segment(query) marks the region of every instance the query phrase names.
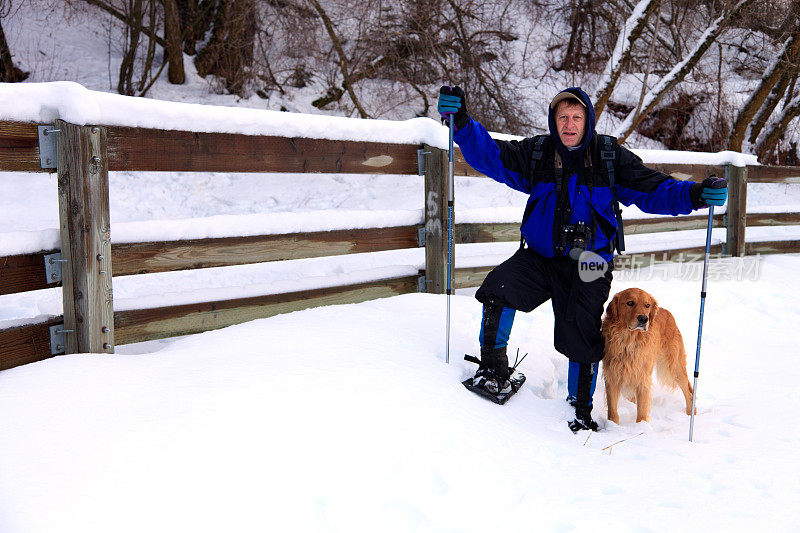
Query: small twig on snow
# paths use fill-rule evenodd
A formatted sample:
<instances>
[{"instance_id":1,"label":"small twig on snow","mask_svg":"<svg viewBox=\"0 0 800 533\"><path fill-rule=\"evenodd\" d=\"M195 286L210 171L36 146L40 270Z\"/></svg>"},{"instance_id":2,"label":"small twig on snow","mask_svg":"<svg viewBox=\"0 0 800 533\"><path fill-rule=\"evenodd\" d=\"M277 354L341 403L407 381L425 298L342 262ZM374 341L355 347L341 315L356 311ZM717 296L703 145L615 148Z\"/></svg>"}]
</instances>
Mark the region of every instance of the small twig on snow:
<instances>
[{"instance_id":1,"label":"small twig on snow","mask_svg":"<svg viewBox=\"0 0 800 533\"><path fill-rule=\"evenodd\" d=\"M624 439L623 439L608 446L602 449L601 451L605 451L605 450L609 449L618 444L632 439L642 435L645 433L643 432L642 432L637 435Z\"/></svg>"}]
</instances>

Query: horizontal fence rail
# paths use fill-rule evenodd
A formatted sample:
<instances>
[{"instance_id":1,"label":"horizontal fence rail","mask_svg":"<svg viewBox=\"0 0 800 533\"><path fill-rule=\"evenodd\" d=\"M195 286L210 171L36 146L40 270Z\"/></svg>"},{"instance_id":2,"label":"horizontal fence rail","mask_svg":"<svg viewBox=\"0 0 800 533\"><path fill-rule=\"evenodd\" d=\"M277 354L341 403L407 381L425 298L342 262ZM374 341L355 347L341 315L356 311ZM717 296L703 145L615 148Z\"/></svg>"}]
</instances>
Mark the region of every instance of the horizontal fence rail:
<instances>
[{"instance_id":1,"label":"horizontal fence rail","mask_svg":"<svg viewBox=\"0 0 800 533\"><path fill-rule=\"evenodd\" d=\"M48 252L39 252L31 254L0 257L0 295L12 294L53 287L61 287L61 280L60 263L56 263L54 256L58 251L50 251ZM52 268L52 272L48 273L48 263Z\"/></svg>"},{"instance_id":2,"label":"horizontal fence rail","mask_svg":"<svg viewBox=\"0 0 800 533\"><path fill-rule=\"evenodd\" d=\"M114 315L115 343L120 345L204 332L248 321L325 305L347 304L410 293L418 291L418 276L407 276L341 286L275 294L246 298L126 311L116 311ZM63 329L63 317L53 317L46 322L0 330L0 371L52 357L50 328L55 326Z\"/></svg>"},{"instance_id":3,"label":"horizontal fence rail","mask_svg":"<svg viewBox=\"0 0 800 533\"><path fill-rule=\"evenodd\" d=\"M26 325L0 330L0 370L5 370L30 363L44 360L53 357L57 353L63 353L63 350L51 350L51 327L58 326L63 327L63 317L54 317L45 322L30 325Z\"/></svg>"},{"instance_id":4,"label":"horizontal fence rail","mask_svg":"<svg viewBox=\"0 0 800 533\"><path fill-rule=\"evenodd\" d=\"M349 285L223 301L198 303L149 309L115 312L115 334L121 344L131 343L203 332L257 319L319 306L355 303L414 292L418 290L417 275Z\"/></svg>"},{"instance_id":5,"label":"horizontal fence rail","mask_svg":"<svg viewBox=\"0 0 800 533\"><path fill-rule=\"evenodd\" d=\"M239 265L273 261L301 259L393 250L417 247L419 230L417 226L395 227L284 234L147 243L119 244L113 246L112 253L115 275L126 275Z\"/></svg>"},{"instance_id":6,"label":"horizontal fence rail","mask_svg":"<svg viewBox=\"0 0 800 533\"><path fill-rule=\"evenodd\" d=\"M417 146L413 145L266 136L256 136L220 133L203 133L117 127L108 127L109 147L109 170L146 171L231 172L322 173L416 174L417 170Z\"/></svg>"},{"instance_id":7,"label":"horizontal fence rail","mask_svg":"<svg viewBox=\"0 0 800 533\"><path fill-rule=\"evenodd\" d=\"M104 128L107 132L108 171L256 172L285 173L358 173L381 174L417 174L417 145L247 135L224 133L206 133L111 126ZM11 122L0 122L0 171L53 172L52 168L41 168L37 125Z\"/></svg>"},{"instance_id":8,"label":"horizontal fence rail","mask_svg":"<svg viewBox=\"0 0 800 533\"><path fill-rule=\"evenodd\" d=\"M0 121L0 171L50 172L50 170L42 168L39 150L39 137L37 125L24 123Z\"/></svg>"},{"instance_id":9,"label":"horizontal fence rail","mask_svg":"<svg viewBox=\"0 0 800 533\"><path fill-rule=\"evenodd\" d=\"M122 276L240 265L274 261L302 259L413 248L418 246L421 225L304 233L157 242L115 244L111 250L115 276ZM23 255L0 257L0 295L11 294L61 286L61 281L52 281L47 277L46 264L58 250ZM465 223L454 225L455 243L464 244L519 241L519 223ZM625 220L625 235L701 229L706 229L707 216L683 216ZM800 213L748 213L747 227L767 226L800 225ZM786 241L786 245L774 244L766 247L760 243L748 243L748 249L763 248L784 251L794 249L796 241ZM714 218L714 228L722 228L724 216L718 213Z\"/></svg>"},{"instance_id":10,"label":"horizontal fence rail","mask_svg":"<svg viewBox=\"0 0 800 533\"><path fill-rule=\"evenodd\" d=\"M324 305L351 303L424 290L441 294L445 286L445 197L446 152L434 146L164 130L110 126L74 126L58 120L48 135L58 135L57 159L51 137L42 140L44 153L40 153L40 125L0 121L0 171L59 172L61 241L70 244L62 259L60 249L0 258L0 295L61 287L69 308L62 317L53 317L44 322L0 330L0 370L52 357L54 353L77 351L74 339L63 334L65 320L77 325L91 351L113 352L114 345L203 332L254 319ZM419 225L160 242L110 244L107 199L107 171L326 173L425 175L425 217ZM378 280L357 284L229 300L113 312L110 276L123 276L414 248L425 246L426 267L420 275ZM732 167L684 164L647 164L652 168L685 180L700 181L712 173L728 177L730 198L727 213L714 216L714 228L727 227L726 252L734 255L800 252L800 241L745 242L745 227L800 225L800 213L745 213L747 183L800 183L800 167ZM519 223L456 223L453 244L519 242ZM670 218L625 219L625 234L632 235L706 228L705 214ZM688 261L703 254L703 246L627 255L639 267L663 261ZM478 287L493 266L458 268L452 272L454 288ZM459 149L455 152L455 175L483 177L466 163ZM724 248L717 243L711 252L722 253ZM94 331L83 331L90 321Z\"/></svg>"}]
</instances>

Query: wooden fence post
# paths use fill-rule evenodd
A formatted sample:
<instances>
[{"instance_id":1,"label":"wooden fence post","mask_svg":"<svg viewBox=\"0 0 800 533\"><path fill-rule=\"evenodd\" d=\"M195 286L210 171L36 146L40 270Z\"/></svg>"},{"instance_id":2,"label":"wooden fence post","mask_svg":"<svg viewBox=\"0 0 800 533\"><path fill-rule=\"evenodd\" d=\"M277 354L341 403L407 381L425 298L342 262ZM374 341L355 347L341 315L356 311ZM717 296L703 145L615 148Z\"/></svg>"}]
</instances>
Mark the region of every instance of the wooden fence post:
<instances>
[{"instance_id":1,"label":"wooden fence post","mask_svg":"<svg viewBox=\"0 0 800 533\"><path fill-rule=\"evenodd\" d=\"M747 189L747 167L739 167L731 165L726 165L729 195L727 209L727 230L726 241L727 253L736 257L741 257L745 255L746 211Z\"/></svg>"},{"instance_id":2,"label":"wooden fence post","mask_svg":"<svg viewBox=\"0 0 800 533\"><path fill-rule=\"evenodd\" d=\"M447 205L448 151L424 144L425 160L425 271L426 293L445 294L447 285L446 281L447 241L446 237L448 212Z\"/></svg>"},{"instance_id":3,"label":"wooden fence post","mask_svg":"<svg viewBox=\"0 0 800 533\"><path fill-rule=\"evenodd\" d=\"M114 353L114 333L107 151L106 130L100 127L80 127L57 119L54 129L59 130L57 148L59 211L61 244L62 264L64 323L66 334L65 353Z\"/></svg>"}]
</instances>

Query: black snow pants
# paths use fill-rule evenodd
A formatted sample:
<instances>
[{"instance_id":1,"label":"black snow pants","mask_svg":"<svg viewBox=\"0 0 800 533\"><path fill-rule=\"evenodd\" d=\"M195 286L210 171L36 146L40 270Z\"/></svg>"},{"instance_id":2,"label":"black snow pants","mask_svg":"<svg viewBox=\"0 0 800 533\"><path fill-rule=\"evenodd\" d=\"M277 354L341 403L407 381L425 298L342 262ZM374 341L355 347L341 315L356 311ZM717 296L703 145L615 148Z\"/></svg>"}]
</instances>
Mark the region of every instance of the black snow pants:
<instances>
[{"instance_id":1,"label":"black snow pants","mask_svg":"<svg viewBox=\"0 0 800 533\"><path fill-rule=\"evenodd\" d=\"M600 329L604 304L609 295L613 268L612 263L603 276L590 282L581 281L578 272L578 263L568 258L546 258L528 248L520 248L515 254L490 272L476 294L476 298L485 305L508 307L525 312L530 312L549 299L552 303L555 318L554 347L572 362L590 364L599 362L603 356L604 347Z\"/></svg>"}]
</instances>

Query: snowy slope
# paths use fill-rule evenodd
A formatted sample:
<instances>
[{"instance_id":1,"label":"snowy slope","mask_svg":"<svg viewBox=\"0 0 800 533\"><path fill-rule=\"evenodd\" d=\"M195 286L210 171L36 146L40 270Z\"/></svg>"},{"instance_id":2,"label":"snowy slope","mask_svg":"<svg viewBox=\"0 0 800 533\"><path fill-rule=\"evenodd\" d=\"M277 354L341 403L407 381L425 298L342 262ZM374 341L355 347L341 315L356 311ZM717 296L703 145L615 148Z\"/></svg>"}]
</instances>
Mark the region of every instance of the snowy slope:
<instances>
[{"instance_id":1,"label":"snowy slope","mask_svg":"<svg viewBox=\"0 0 800 533\"><path fill-rule=\"evenodd\" d=\"M459 383L475 368L460 357L476 350L480 305L468 295L453 296L452 364L444 364L444 296L409 295L348 306L326 307L270 318L178 340L121 347L117 356L79 355L64 356L0 373L0 530L5 533L231 531L687 531L795 531L800 514L800 436L793 422L800 407L796 339L799 255L763 258L754 280L711 280L707 301L694 443L687 442L688 422L679 393L656 388L651 422L635 424L635 407L623 400L619 427L605 419L601 384L594 401L602 432L575 436L565 426L571 411L565 402L566 360L552 349L552 313L547 305L517 319L510 346L531 353L521 366L529 382L504 408L469 394ZM700 281L682 279L663 266L637 280L615 280L612 292L634 285L645 288L675 314L693 364Z\"/></svg>"}]
</instances>

